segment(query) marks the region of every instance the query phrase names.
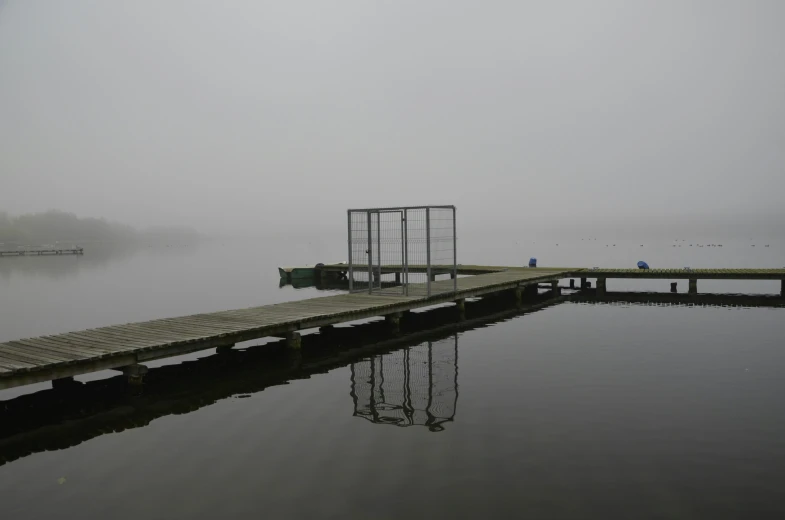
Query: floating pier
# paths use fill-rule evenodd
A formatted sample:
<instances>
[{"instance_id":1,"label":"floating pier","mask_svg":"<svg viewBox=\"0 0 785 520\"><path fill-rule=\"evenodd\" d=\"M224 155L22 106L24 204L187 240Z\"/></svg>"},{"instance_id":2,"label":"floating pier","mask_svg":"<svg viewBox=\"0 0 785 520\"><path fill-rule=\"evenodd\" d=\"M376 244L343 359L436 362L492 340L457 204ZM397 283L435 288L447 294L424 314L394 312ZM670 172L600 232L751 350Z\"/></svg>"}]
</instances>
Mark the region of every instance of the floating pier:
<instances>
[{"instance_id":1,"label":"floating pier","mask_svg":"<svg viewBox=\"0 0 785 520\"><path fill-rule=\"evenodd\" d=\"M144 370L137 368L145 362L211 348L229 348L236 343L270 336L286 338L289 348L300 349L300 331L379 316L387 317L393 327L401 313L415 309L510 290L521 292L526 286L546 280L557 280L564 271L551 269L531 269L506 271L458 279L458 290L441 293L428 297L414 285L410 295L381 295L362 293L344 294L264 306L105 327L70 333L0 343L0 389L49 380L58 380L105 369L118 369L127 374L131 383L142 382ZM453 285L453 280L433 282L434 287Z\"/></svg>"},{"instance_id":2,"label":"floating pier","mask_svg":"<svg viewBox=\"0 0 785 520\"><path fill-rule=\"evenodd\" d=\"M59 249L28 249L6 250L0 250L0 257L17 256L45 256L68 255L80 255L84 254L84 248L73 248L63 249L57 248Z\"/></svg>"}]
</instances>

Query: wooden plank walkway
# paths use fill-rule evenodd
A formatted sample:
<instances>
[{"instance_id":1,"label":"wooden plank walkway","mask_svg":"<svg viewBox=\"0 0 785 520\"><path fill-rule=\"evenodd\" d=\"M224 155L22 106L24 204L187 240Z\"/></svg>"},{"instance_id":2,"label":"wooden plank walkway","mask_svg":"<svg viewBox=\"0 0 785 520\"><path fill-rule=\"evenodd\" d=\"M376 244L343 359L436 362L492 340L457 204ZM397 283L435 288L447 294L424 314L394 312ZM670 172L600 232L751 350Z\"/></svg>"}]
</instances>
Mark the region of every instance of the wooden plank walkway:
<instances>
[{"instance_id":1,"label":"wooden plank walkway","mask_svg":"<svg viewBox=\"0 0 785 520\"><path fill-rule=\"evenodd\" d=\"M738 280L785 280L785 268L717 268L713 269L697 268L676 268L654 269L624 268L601 268L597 267L587 268L572 267L530 268L523 266L463 265L458 263L457 270L459 275L473 275L506 271L530 270L539 271L545 269L565 271L563 278L611 278L664 279L715 279ZM344 264L328 264L315 269L330 272L347 272L348 266ZM445 274L452 272L452 265L432 265L432 273ZM398 265L382 265L381 270L382 274L392 274L401 272L402 268ZM425 266L409 266L409 273L425 273ZM367 267L361 266L355 269L355 274L367 273Z\"/></svg>"},{"instance_id":2,"label":"wooden plank walkway","mask_svg":"<svg viewBox=\"0 0 785 520\"><path fill-rule=\"evenodd\" d=\"M210 348L230 346L236 343L269 336L282 336L295 331L390 314L452 301L511 289L524 285L560 279L565 271L557 269L522 269L497 272L458 279L458 291L453 293L453 280L436 281L431 284L434 295L428 298L413 283L409 296L359 293L337 295L256 307L117 325L55 335L23 339L0 343L0 389L83 374L106 369L113 369Z\"/></svg>"},{"instance_id":3,"label":"wooden plank walkway","mask_svg":"<svg viewBox=\"0 0 785 520\"><path fill-rule=\"evenodd\" d=\"M84 254L83 248L72 248L70 249L30 249L8 250L0 250L0 257L13 256L44 256L67 255L80 255Z\"/></svg>"},{"instance_id":4,"label":"wooden plank walkway","mask_svg":"<svg viewBox=\"0 0 785 520\"><path fill-rule=\"evenodd\" d=\"M586 268L573 270L570 277L603 278L674 279L700 279L751 280L785 280L785 268L767 268L745 269L741 268L723 269L682 268L678 269L640 269L634 268L626 269L604 268Z\"/></svg>"}]
</instances>

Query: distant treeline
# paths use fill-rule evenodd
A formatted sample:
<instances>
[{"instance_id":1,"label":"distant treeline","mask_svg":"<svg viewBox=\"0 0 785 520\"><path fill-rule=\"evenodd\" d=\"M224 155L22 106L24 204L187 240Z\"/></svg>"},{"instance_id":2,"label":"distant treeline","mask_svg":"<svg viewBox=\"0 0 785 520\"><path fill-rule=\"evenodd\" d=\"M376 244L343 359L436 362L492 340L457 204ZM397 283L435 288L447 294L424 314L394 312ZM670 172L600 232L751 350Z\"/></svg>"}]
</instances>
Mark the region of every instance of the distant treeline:
<instances>
[{"instance_id":1,"label":"distant treeline","mask_svg":"<svg viewBox=\"0 0 785 520\"><path fill-rule=\"evenodd\" d=\"M142 240L163 241L192 241L199 238L199 233L189 228L163 227L138 230L128 225L112 222L99 218L79 218L75 214L54 210L45 212L12 216L5 212L0 211L0 242L22 244L47 244L56 242L79 243L114 241L138 241Z\"/></svg>"}]
</instances>

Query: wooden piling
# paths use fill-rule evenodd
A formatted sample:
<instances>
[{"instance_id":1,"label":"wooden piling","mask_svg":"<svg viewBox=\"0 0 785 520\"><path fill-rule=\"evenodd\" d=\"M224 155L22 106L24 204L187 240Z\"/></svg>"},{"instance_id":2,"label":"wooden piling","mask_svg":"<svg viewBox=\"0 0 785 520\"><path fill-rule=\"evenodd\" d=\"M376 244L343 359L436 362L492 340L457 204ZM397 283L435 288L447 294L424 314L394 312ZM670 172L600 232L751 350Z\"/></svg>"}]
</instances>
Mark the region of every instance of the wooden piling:
<instances>
[{"instance_id":1,"label":"wooden piling","mask_svg":"<svg viewBox=\"0 0 785 520\"><path fill-rule=\"evenodd\" d=\"M286 333L285 340L286 338L286 345L288 349L295 350L300 350L301 348L302 340L301 335L295 331L291 331Z\"/></svg>"},{"instance_id":2,"label":"wooden piling","mask_svg":"<svg viewBox=\"0 0 785 520\"><path fill-rule=\"evenodd\" d=\"M697 294L697 279L689 279L689 288L688 290L689 294Z\"/></svg>"},{"instance_id":3,"label":"wooden piling","mask_svg":"<svg viewBox=\"0 0 785 520\"><path fill-rule=\"evenodd\" d=\"M122 367L121 366L121 370L126 377L129 385L136 386L143 384L144 375L148 372L148 367L144 365L140 364L134 364Z\"/></svg>"},{"instance_id":4,"label":"wooden piling","mask_svg":"<svg viewBox=\"0 0 785 520\"><path fill-rule=\"evenodd\" d=\"M465 320L466 316L465 312L466 308L466 303L465 298L460 298L455 300L456 308L458 312L458 319L461 320Z\"/></svg>"},{"instance_id":5,"label":"wooden piling","mask_svg":"<svg viewBox=\"0 0 785 520\"><path fill-rule=\"evenodd\" d=\"M402 313L400 312L394 312L396 313L389 314L384 316L386 322L387 322L388 326L392 332L396 333L400 332L400 324Z\"/></svg>"},{"instance_id":6,"label":"wooden piling","mask_svg":"<svg viewBox=\"0 0 785 520\"><path fill-rule=\"evenodd\" d=\"M598 278L596 282L596 292L597 296L604 296L606 292L606 278Z\"/></svg>"}]
</instances>

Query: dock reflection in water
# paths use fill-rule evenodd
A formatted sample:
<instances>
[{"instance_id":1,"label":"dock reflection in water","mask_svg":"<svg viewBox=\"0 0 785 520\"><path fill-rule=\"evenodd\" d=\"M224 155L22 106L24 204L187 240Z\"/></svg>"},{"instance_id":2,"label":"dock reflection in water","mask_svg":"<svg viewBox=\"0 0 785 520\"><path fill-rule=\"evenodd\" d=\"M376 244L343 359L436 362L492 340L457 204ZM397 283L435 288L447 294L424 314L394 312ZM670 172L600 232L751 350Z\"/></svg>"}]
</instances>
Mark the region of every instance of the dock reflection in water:
<instances>
[{"instance_id":1,"label":"dock reflection in water","mask_svg":"<svg viewBox=\"0 0 785 520\"><path fill-rule=\"evenodd\" d=\"M68 448L100 436L146 426L155 420L168 415L190 413L225 399L251 394L347 366L350 370L349 386L354 414L376 424L404 427L421 425L433 432L443 431L448 423L455 422L459 392L458 377L458 340L461 332L488 326L566 302L588 305L611 305L753 307L781 307L782 298L738 295L693 296L653 293L609 293L603 298L579 294L555 297L543 294L518 309L504 295L466 303L466 319L456 322L456 309L450 306L408 315L401 323L401 336L391 336L383 320L346 327L339 327L303 337L303 353L287 352L284 341L269 343L263 346L239 349L194 360L150 369L141 395L130 395L123 376L74 384L68 388L51 389L0 401L0 465L38 452Z\"/></svg>"},{"instance_id":2,"label":"dock reflection in water","mask_svg":"<svg viewBox=\"0 0 785 520\"><path fill-rule=\"evenodd\" d=\"M434 433L444 430L446 424L455 419L458 397L458 334L450 338L435 342L431 341L414 347L409 347L351 364L351 394L354 404L354 416L363 418L377 424L387 424L401 427L424 426Z\"/></svg>"},{"instance_id":3,"label":"dock reflection in water","mask_svg":"<svg viewBox=\"0 0 785 520\"><path fill-rule=\"evenodd\" d=\"M348 366L352 369L351 384L355 414L380 424L423 425L437 432L454 419L458 395L457 337L460 332L501 322L563 302L565 298L542 295L520 308L510 307L509 299L503 297L489 298L466 304L466 319L457 322L456 308L450 306L411 314L401 322L401 335L392 337L384 320L347 327L339 327L303 337L303 352L288 352L283 341L245 349L237 349L195 360L149 369L141 395L130 394L123 376L74 384L65 388L51 389L0 401L0 465L43 451L66 449L99 436L147 426L154 420L168 415L190 413L225 399L257 393L269 388Z\"/></svg>"}]
</instances>

